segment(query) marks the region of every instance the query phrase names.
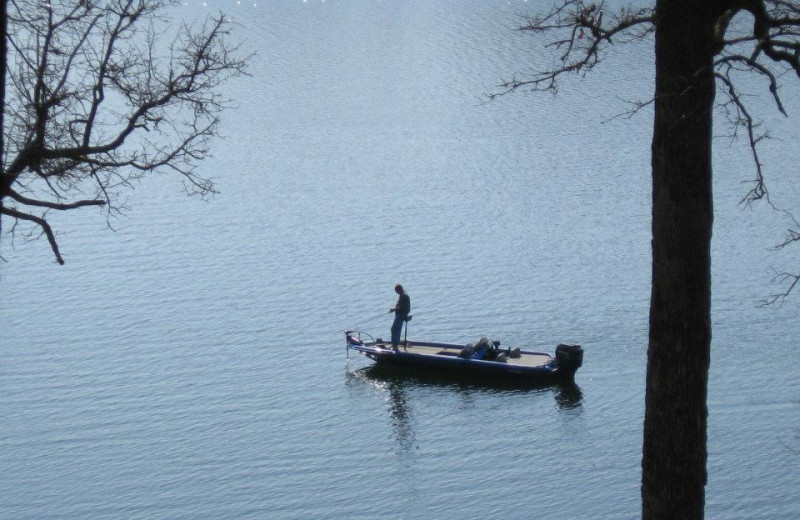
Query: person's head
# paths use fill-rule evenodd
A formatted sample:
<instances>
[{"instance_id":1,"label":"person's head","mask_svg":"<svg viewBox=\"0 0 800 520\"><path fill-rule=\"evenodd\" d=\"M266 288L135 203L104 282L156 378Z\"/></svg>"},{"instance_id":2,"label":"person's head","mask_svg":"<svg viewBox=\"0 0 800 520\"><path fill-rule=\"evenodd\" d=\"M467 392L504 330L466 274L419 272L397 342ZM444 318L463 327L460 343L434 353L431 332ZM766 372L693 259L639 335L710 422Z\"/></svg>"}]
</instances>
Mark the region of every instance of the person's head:
<instances>
[{"instance_id":1,"label":"person's head","mask_svg":"<svg viewBox=\"0 0 800 520\"><path fill-rule=\"evenodd\" d=\"M404 290L402 286L403 285L397 284L395 287L395 292L398 294L403 294Z\"/></svg>"}]
</instances>

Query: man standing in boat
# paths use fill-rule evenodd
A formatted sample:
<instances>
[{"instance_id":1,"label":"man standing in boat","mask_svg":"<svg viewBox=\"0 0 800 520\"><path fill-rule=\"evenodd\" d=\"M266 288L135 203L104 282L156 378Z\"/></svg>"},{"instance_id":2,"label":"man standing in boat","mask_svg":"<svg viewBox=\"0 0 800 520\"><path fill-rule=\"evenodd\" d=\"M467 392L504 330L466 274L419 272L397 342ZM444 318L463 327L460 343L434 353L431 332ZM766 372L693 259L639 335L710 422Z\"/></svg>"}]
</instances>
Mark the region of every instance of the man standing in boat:
<instances>
[{"instance_id":1,"label":"man standing in boat","mask_svg":"<svg viewBox=\"0 0 800 520\"><path fill-rule=\"evenodd\" d=\"M391 328L391 342L393 350L398 350L398 346L403 326L407 320L410 313L410 296L406 293L401 285L397 284L395 287L395 291L399 296L396 306L389 311L394 312L395 316L393 324Z\"/></svg>"}]
</instances>

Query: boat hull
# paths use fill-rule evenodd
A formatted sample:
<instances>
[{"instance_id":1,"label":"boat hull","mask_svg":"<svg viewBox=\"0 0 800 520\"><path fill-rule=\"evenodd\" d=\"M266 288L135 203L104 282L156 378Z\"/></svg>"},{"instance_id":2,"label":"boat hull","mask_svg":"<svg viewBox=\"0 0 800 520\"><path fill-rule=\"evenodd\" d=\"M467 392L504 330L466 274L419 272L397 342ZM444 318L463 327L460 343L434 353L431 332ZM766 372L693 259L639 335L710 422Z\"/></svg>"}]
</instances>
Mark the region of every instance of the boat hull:
<instances>
[{"instance_id":1,"label":"boat hull","mask_svg":"<svg viewBox=\"0 0 800 520\"><path fill-rule=\"evenodd\" d=\"M572 345L561 345L557 357L541 352L520 351L517 357L506 357L502 361L478 359L461 357L465 345L430 342L409 341L402 344L396 352L385 342L380 341L362 342L356 334L350 333L346 335L348 348L361 353L382 366L476 378L488 378L502 380L513 380L534 382L541 381L572 380L575 373L582 363L582 350L580 346Z\"/></svg>"}]
</instances>

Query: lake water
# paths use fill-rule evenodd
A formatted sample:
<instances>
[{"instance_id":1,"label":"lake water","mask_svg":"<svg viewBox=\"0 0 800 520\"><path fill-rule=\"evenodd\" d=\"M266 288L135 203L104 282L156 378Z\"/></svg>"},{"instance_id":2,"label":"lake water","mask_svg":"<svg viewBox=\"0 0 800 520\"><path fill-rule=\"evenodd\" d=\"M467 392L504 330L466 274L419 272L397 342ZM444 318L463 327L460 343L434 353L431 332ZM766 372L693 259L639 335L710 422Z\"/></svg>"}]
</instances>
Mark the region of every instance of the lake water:
<instances>
[{"instance_id":1,"label":"lake water","mask_svg":"<svg viewBox=\"0 0 800 520\"><path fill-rule=\"evenodd\" d=\"M454 519L632 519L638 516L650 268L650 112L628 119L614 117L652 92L652 46L619 47L595 74L564 80L559 96L518 94L487 104L484 97L503 79L547 63L527 37L513 30L532 6L522 1L327 0L235 2L187 1L179 13L188 20L220 7L228 11L247 50L256 51L250 76L226 86L239 108L225 113L224 134L202 169L215 178L220 194L206 202L185 197L176 178L154 177L129 195L130 212L108 229L103 214L92 209L52 216L67 264L57 266L45 240L25 243L2 237L0 274L0 519L110 518ZM713 337L709 395L708 519L794 519L800 503L800 385L797 378L800 292L779 307L759 307L759 301L782 288L769 282L776 272L800 268L797 248L771 252L791 221L763 204L748 210L739 205L754 171L745 147L721 137L715 147L716 220L713 247ZM551 351L563 340L582 343L587 354L574 388L491 388L378 373L363 356L346 359L342 331L394 306L394 283L403 283L413 299L409 338L467 342L485 335L508 345ZM780 118L765 96L751 100L778 139L766 143L763 158L776 205L798 209L799 101L786 90L789 119ZM365 322L363 330L387 337L391 316Z\"/></svg>"}]
</instances>

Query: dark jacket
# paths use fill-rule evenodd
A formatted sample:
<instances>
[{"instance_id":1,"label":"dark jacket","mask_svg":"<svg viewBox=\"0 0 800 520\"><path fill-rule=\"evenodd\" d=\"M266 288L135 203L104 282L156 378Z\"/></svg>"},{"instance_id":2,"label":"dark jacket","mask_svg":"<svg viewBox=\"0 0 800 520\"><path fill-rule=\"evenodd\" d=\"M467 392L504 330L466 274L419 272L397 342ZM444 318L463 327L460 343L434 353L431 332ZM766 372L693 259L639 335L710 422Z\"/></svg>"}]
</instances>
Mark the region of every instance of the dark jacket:
<instances>
[{"instance_id":1,"label":"dark jacket","mask_svg":"<svg viewBox=\"0 0 800 520\"><path fill-rule=\"evenodd\" d=\"M410 301L410 297L407 293L403 293L399 295L397 303L395 307L395 313L396 317L407 317L410 312L411 306Z\"/></svg>"}]
</instances>

